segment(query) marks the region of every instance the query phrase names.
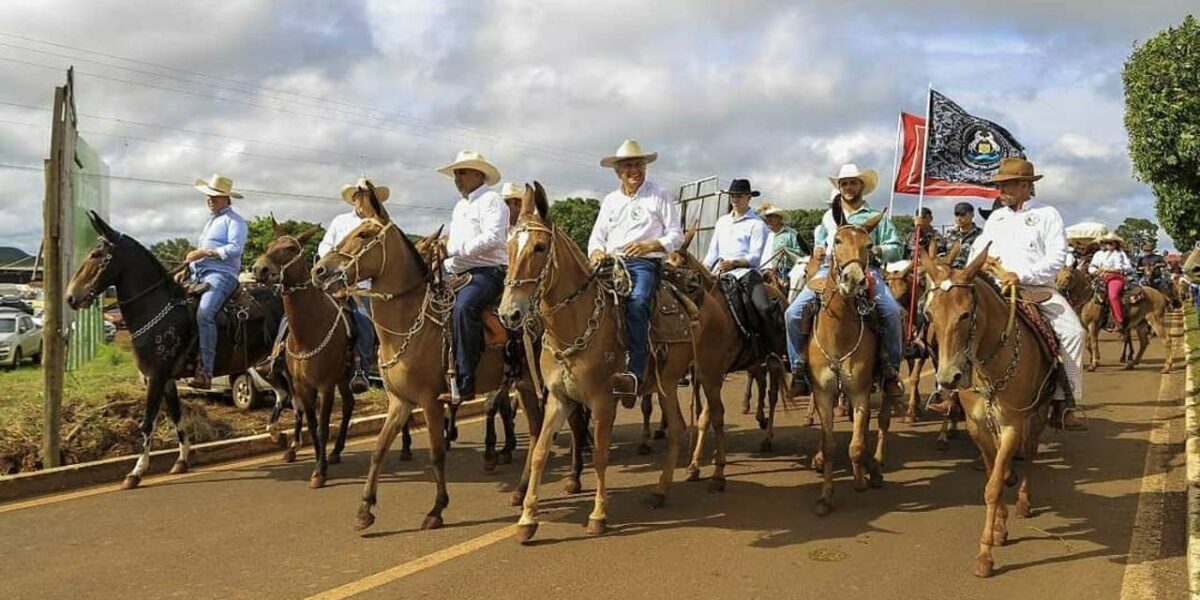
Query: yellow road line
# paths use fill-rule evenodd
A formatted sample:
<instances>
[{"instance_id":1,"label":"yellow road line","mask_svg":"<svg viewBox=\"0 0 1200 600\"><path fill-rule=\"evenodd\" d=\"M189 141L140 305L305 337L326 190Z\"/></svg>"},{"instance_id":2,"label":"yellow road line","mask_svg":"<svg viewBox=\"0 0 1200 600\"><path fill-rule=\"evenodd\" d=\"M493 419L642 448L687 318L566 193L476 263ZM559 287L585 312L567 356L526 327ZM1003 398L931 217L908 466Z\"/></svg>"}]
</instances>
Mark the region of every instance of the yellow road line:
<instances>
[{"instance_id":1,"label":"yellow road line","mask_svg":"<svg viewBox=\"0 0 1200 600\"><path fill-rule=\"evenodd\" d=\"M279 461L279 455L275 454L199 468L182 474L173 475L169 474L143 480L140 487L151 487L206 474L222 472ZM122 491L119 484L104 484L95 487L0 505L0 514L72 500L90 497L107 493ZM375 433L345 444L348 449L373 443L376 438ZM480 416L457 422L461 426L482 421L485 417ZM424 427L412 431L423 431Z\"/></svg>"}]
</instances>

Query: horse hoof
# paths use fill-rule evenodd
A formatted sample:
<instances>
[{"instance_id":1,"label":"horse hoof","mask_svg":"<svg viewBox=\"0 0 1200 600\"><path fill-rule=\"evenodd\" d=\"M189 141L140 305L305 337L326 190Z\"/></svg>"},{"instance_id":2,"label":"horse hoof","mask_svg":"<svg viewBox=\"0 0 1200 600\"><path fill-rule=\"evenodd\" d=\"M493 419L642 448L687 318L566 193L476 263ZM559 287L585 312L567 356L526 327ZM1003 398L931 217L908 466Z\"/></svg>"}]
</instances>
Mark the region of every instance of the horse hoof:
<instances>
[{"instance_id":1,"label":"horse hoof","mask_svg":"<svg viewBox=\"0 0 1200 600\"><path fill-rule=\"evenodd\" d=\"M644 443L639 444L637 451L639 455L648 455L652 453L652 447L648 443L642 442Z\"/></svg>"},{"instance_id":2,"label":"horse hoof","mask_svg":"<svg viewBox=\"0 0 1200 600\"><path fill-rule=\"evenodd\" d=\"M992 560L984 558L977 558L974 567L974 576L982 578L987 578L992 576L994 569L994 564Z\"/></svg>"},{"instance_id":3,"label":"horse hoof","mask_svg":"<svg viewBox=\"0 0 1200 600\"><path fill-rule=\"evenodd\" d=\"M773 442L769 439L764 439L760 444L760 453L768 454L773 452Z\"/></svg>"},{"instance_id":4,"label":"horse hoof","mask_svg":"<svg viewBox=\"0 0 1200 600\"><path fill-rule=\"evenodd\" d=\"M130 490L135 489L139 486L141 481L141 477L136 475L127 475L123 481L121 489L126 490Z\"/></svg>"},{"instance_id":5,"label":"horse hoof","mask_svg":"<svg viewBox=\"0 0 1200 600\"><path fill-rule=\"evenodd\" d=\"M582 483L578 480L572 479L567 482L564 486L563 490L564 494L571 495L577 494L581 493L582 489Z\"/></svg>"},{"instance_id":6,"label":"horse hoof","mask_svg":"<svg viewBox=\"0 0 1200 600\"><path fill-rule=\"evenodd\" d=\"M959 439L960 434L958 429L949 429L946 434L948 439Z\"/></svg>"},{"instance_id":7,"label":"horse hoof","mask_svg":"<svg viewBox=\"0 0 1200 600\"><path fill-rule=\"evenodd\" d=\"M1165 367L1164 368L1160 370L1160 374L1168 374L1171 372L1171 368Z\"/></svg>"},{"instance_id":8,"label":"horse hoof","mask_svg":"<svg viewBox=\"0 0 1200 600\"><path fill-rule=\"evenodd\" d=\"M484 458L483 468L485 472L491 472L495 470L497 466L498 462L498 458L494 456Z\"/></svg>"},{"instance_id":9,"label":"horse hoof","mask_svg":"<svg viewBox=\"0 0 1200 600\"><path fill-rule=\"evenodd\" d=\"M310 479L310 489L319 489L324 487L326 483L326 476L317 474L319 475L313 475Z\"/></svg>"},{"instance_id":10,"label":"horse hoof","mask_svg":"<svg viewBox=\"0 0 1200 600\"><path fill-rule=\"evenodd\" d=\"M442 528L444 524L442 517L437 515L428 515L424 520L421 526L421 530L433 530Z\"/></svg>"},{"instance_id":11,"label":"horse hoof","mask_svg":"<svg viewBox=\"0 0 1200 600\"><path fill-rule=\"evenodd\" d=\"M1085 366L1085 370L1088 372L1093 372L1097 369L1095 365L1090 365L1090 364Z\"/></svg>"},{"instance_id":12,"label":"horse hoof","mask_svg":"<svg viewBox=\"0 0 1200 600\"><path fill-rule=\"evenodd\" d=\"M762 416L756 416L756 420L760 430L766 430L769 424L766 418Z\"/></svg>"},{"instance_id":13,"label":"horse hoof","mask_svg":"<svg viewBox=\"0 0 1200 600\"><path fill-rule=\"evenodd\" d=\"M868 482L869 486L876 489L882 488L884 483L884 476L880 467L875 465L870 471Z\"/></svg>"},{"instance_id":14,"label":"horse hoof","mask_svg":"<svg viewBox=\"0 0 1200 600\"><path fill-rule=\"evenodd\" d=\"M399 454L399 460L407 462L413 460L413 454L411 450L401 450Z\"/></svg>"},{"instance_id":15,"label":"horse hoof","mask_svg":"<svg viewBox=\"0 0 1200 600\"><path fill-rule=\"evenodd\" d=\"M186 462L181 460L177 460L174 464L170 471L170 474L183 474L188 472L189 468L189 464Z\"/></svg>"},{"instance_id":16,"label":"horse hoof","mask_svg":"<svg viewBox=\"0 0 1200 600\"><path fill-rule=\"evenodd\" d=\"M823 470L824 463L824 459L820 457L813 457L811 464L811 468L815 471L819 471Z\"/></svg>"},{"instance_id":17,"label":"horse hoof","mask_svg":"<svg viewBox=\"0 0 1200 600\"><path fill-rule=\"evenodd\" d=\"M994 531L993 534L993 545L997 547L1001 547L1007 545L1007 531Z\"/></svg>"},{"instance_id":18,"label":"horse hoof","mask_svg":"<svg viewBox=\"0 0 1200 600\"><path fill-rule=\"evenodd\" d=\"M283 453L282 458L283 462L287 463L291 463L295 462L296 458L296 451L293 449L288 449Z\"/></svg>"},{"instance_id":19,"label":"horse hoof","mask_svg":"<svg viewBox=\"0 0 1200 600\"><path fill-rule=\"evenodd\" d=\"M711 493L723 493L726 489L726 478L714 478L710 480L708 487L708 491Z\"/></svg>"},{"instance_id":20,"label":"horse hoof","mask_svg":"<svg viewBox=\"0 0 1200 600\"><path fill-rule=\"evenodd\" d=\"M370 508L364 505L359 511L356 520L354 531L362 531L372 526L375 521L374 515L370 512Z\"/></svg>"},{"instance_id":21,"label":"horse hoof","mask_svg":"<svg viewBox=\"0 0 1200 600\"><path fill-rule=\"evenodd\" d=\"M652 439L661 440L666 438L666 434L665 430L657 429L652 433Z\"/></svg>"},{"instance_id":22,"label":"horse hoof","mask_svg":"<svg viewBox=\"0 0 1200 600\"><path fill-rule=\"evenodd\" d=\"M506 465L513 463L513 456L511 452L502 452L498 456L499 460L499 464Z\"/></svg>"},{"instance_id":23,"label":"horse hoof","mask_svg":"<svg viewBox=\"0 0 1200 600\"><path fill-rule=\"evenodd\" d=\"M946 439L938 438L935 442L935 449L939 451L946 451L950 445Z\"/></svg>"},{"instance_id":24,"label":"horse hoof","mask_svg":"<svg viewBox=\"0 0 1200 600\"><path fill-rule=\"evenodd\" d=\"M805 421L805 425L806 427L810 427L814 426L816 420L812 417L807 417Z\"/></svg>"},{"instance_id":25,"label":"horse hoof","mask_svg":"<svg viewBox=\"0 0 1200 600\"><path fill-rule=\"evenodd\" d=\"M865 492L869 487L865 478L861 479L856 479L853 483L853 489L858 492Z\"/></svg>"},{"instance_id":26,"label":"horse hoof","mask_svg":"<svg viewBox=\"0 0 1200 600\"><path fill-rule=\"evenodd\" d=\"M657 509L661 508L665 505L666 495L661 493L651 493L649 504L651 509Z\"/></svg>"},{"instance_id":27,"label":"horse hoof","mask_svg":"<svg viewBox=\"0 0 1200 600\"><path fill-rule=\"evenodd\" d=\"M818 499L813 507L813 511L816 516L823 517L829 515L832 511L832 506L830 501L823 499Z\"/></svg>"},{"instance_id":28,"label":"horse hoof","mask_svg":"<svg viewBox=\"0 0 1200 600\"><path fill-rule=\"evenodd\" d=\"M1030 518L1032 515L1030 503L1026 500L1018 499L1015 506L1015 513L1018 518Z\"/></svg>"},{"instance_id":29,"label":"horse hoof","mask_svg":"<svg viewBox=\"0 0 1200 600\"><path fill-rule=\"evenodd\" d=\"M528 543L534 536L538 529L539 524L536 522L529 524L518 524L516 527L515 537L519 543L524 544Z\"/></svg>"},{"instance_id":30,"label":"horse hoof","mask_svg":"<svg viewBox=\"0 0 1200 600\"><path fill-rule=\"evenodd\" d=\"M605 534L608 528L607 521L606 519L593 519L589 518L586 529L588 535L597 536Z\"/></svg>"},{"instance_id":31,"label":"horse hoof","mask_svg":"<svg viewBox=\"0 0 1200 600\"><path fill-rule=\"evenodd\" d=\"M1123 370L1133 370L1136 366L1132 363L1126 363L1123 368Z\"/></svg>"},{"instance_id":32,"label":"horse hoof","mask_svg":"<svg viewBox=\"0 0 1200 600\"><path fill-rule=\"evenodd\" d=\"M331 454L327 460L328 464L341 464L341 454Z\"/></svg>"},{"instance_id":33,"label":"horse hoof","mask_svg":"<svg viewBox=\"0 0 1200 600\"><path fill-rule=\"evenodd\" d=\"M512 494L510 500L510 506L514 507L518 507L522 506L525 498L525 494L519 491Z\"/></svg>"},{"instance_id":34,"label":"horse hoof","mask_svg":"<svg viewBox=\"0 0 1200 600\"><path fill-rule=\"evenodd\" d=\"M685 481L691 482L695 482L700 480L700 470L697 468L688 467L687 471L687 475Z\"/></svg>"},{"instance_id":35,"label":"horse hoof","mask_svg":"<svg viewBox=\"0 0 1200 600\"><path fill-rule=\"evenodd\" d=\"M749 415L751 411L750 405L746 404L742 406L742 414L745 415Z\"/></svg>"}]
</instances>

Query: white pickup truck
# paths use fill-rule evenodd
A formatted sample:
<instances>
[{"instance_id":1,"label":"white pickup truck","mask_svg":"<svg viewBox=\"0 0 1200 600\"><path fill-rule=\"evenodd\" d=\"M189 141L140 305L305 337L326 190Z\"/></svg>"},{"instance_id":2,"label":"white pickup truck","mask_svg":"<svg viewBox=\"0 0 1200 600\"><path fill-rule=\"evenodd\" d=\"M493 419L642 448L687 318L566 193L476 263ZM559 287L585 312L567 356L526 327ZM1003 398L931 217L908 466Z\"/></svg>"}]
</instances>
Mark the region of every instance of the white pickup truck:
<instances>
[{"instance_id":1,"label":"white pickup truck","mask_svg":"<svg viewBox=\"0 0 1200 600\"><path fill-rule=\"evenodd\" d=\"M31 316L21 311L9 310L0 310L0 365L13 369L17 368L27 359L32 359L35 364L40 362L42 354L42 329L35 324Z\"/></svg>"}]
</instances>

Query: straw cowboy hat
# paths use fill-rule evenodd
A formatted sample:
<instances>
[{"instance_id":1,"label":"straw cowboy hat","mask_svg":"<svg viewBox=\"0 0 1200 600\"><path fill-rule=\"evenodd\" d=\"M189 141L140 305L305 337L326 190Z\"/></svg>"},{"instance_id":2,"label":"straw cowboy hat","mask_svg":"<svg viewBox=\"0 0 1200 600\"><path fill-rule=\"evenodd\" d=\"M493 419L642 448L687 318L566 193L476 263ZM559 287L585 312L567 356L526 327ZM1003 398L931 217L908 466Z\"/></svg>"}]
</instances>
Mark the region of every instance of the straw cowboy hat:
<instances>
[{"instance_id":1,"label":"straw cowboy hat","mask_svg":"<svg viewBox=\"0 0 1200 600\"><path fill-rule=\"evenodd\" d=\"M1114 232L1110 232L1096 239L1096 241L1101 244L1106 243L1114 243L1123 248L1126 246L1125 240L1120 236Z\"/></svg>"},{"instance_id":2,"label":"straw cowboy hat","mask_svg":"<svg viewBox=\"0 0 1200 600\"><path fill-rule=\"evenodd\" d=\"M782 217L786 216L786 211L779 207L769 203L762 203L759 208L759 214L764 218L771 216L778 216Z\"/></svg>"},{"instance_id":3,"label":"straw cowboy hat","mask_svg":"<svg viewBox=\"0 0 1200 600\"><path fill-rule=\"evenodd\" d=\"M1025 159L1013 157L1008 157L1001 160L997 173L989 180L993 183L1014 180L1031 181L1031 182L1040 180L1042 175L1035 174L1033 164Z\"/></svg>"},{"instance_id":4,"label":"straw cowboy hat","mask_svg":"<svg viewBox=\"0 0 1200 600\"><path fill-rule=\"evenodd\" d=\"M231 178L218 174L213 174L209 180L201 179L196 179L193 186L207 196L214 197L224 196L234 198L243 198L242 194L232 191L233 184Z\"/></svg>"},{"instance_id":5,"label":"straw cowboy hat","mask_svg":"<svg viewBox=\"0 0 1200 600\"><path fill-rule=\"evenodd\" d=\"M878 182L878 175L876 171L872 169L861 171L856 164L848 163L842 166L836 176L828 178L835 189L839 189L839 182L844 179L858 179L862 181L864 185L862 196L866 196L876 189Z\"/></svg>"},{"instance_id":6,"label":"straw cowboy hat","mask_svg":"<svg viewBox=\"0 0 1200 600\"><path fill-rule=\"evenodd\" d=\"M437 171L452 178L456 169L469 169L478 171L484 174L485 184L489 186L494 185L500 181L501 175L497 167L488 162L482 154L467 149L459 152L454 162L437 170Z\"/></svg>"},{"instance_id":7,"label":"straw cowboy hat","mask_svg":"<svg viewBox=\"0 0 1200 600\"><path fill-rule=\"evenodd\" d=\"M376 197L380 202L386 202L390 196L390 189L386 186L374 185L374 182L365 177L360 177L356 184L346 184L341 186L340 193L343 200L349 204L354 204L353 196L355 192L359 190L368 191L368 180L374 186Z\"/></svg>"},{"instance_id":8,"label":"straw cowboy hat","mask_svg":"<svg viewBox=\"0 0 1200 600\"><path fill-rule=\"evenodd\" d=\"M633 139L626 139L617 150L615 154L603 158L600 163L602 167L615 167L617 163L627 159L642 158L646 164L653 162L657 159L657 152L645 152L637 141Z\"/></svg>"},{"instance_id":9,"label":"straw cowboy hat","mask_svg":"<svg viewBox=\"0 0 1200 600\"><path fill-rule=\"evenodd\" d=\"M502 187L501 194L502 198L506 200L510 198L523 198L525 189L524 190L524 185L519 183L510 181L505 183Z\"/></svg>"}]
</instances>

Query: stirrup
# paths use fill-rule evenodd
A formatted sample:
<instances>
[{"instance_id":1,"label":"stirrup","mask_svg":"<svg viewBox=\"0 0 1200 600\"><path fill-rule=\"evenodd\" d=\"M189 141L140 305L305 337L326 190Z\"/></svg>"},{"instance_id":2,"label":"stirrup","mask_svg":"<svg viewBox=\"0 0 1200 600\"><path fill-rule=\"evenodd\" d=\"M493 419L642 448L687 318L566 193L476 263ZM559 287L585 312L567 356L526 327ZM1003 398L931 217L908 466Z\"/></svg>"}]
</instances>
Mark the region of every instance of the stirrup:
<instances>
[{"instance_id":1,"label":"stirrup","mask_svg":"<svg viewBox=\"0 0 1200 600\"><path fill-rule=\"evenodd\" d=\"M626 408L633 408L640 394L640 380L633 372L624 372L614 373L610 378L610 384L613 385L612 393L614 397L619 399L622 405ZM632 381L632 391L623 389L622 384L627 384Z\"/></svg>"},{"instance_id":2,"label":"stirrup","mask_svg":"<svg viewBox=\"0 0 1200 600\"><path fill-rule=\"evenodd\" d=\"M362 369L358 369L353 374L350 381L350 386L352 393L359 394L369 391L370 387L370 382L365 373Z\"/></svg>"}]
</instances>

